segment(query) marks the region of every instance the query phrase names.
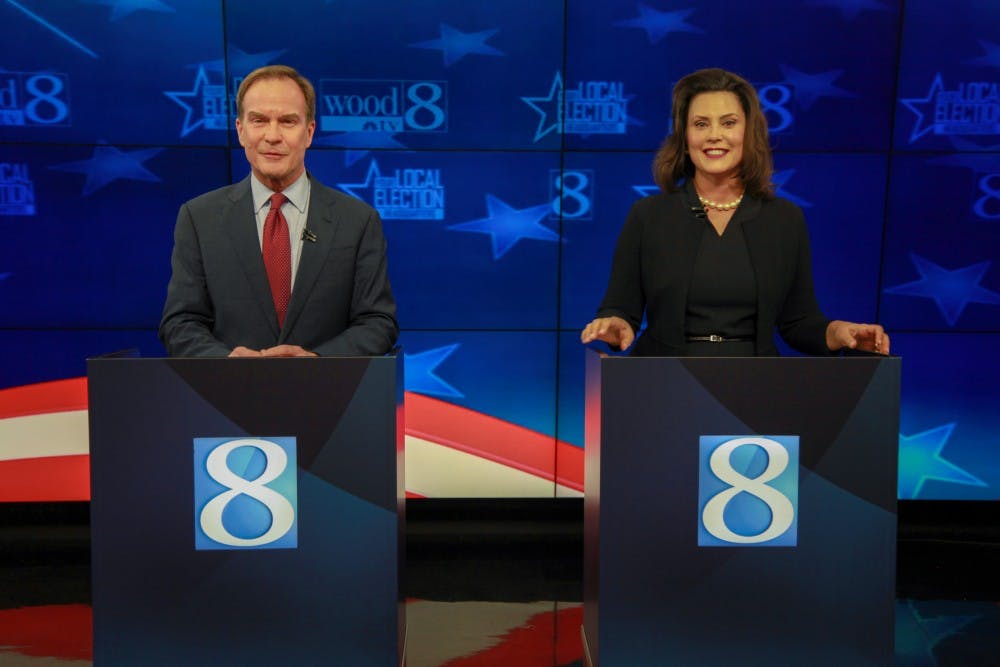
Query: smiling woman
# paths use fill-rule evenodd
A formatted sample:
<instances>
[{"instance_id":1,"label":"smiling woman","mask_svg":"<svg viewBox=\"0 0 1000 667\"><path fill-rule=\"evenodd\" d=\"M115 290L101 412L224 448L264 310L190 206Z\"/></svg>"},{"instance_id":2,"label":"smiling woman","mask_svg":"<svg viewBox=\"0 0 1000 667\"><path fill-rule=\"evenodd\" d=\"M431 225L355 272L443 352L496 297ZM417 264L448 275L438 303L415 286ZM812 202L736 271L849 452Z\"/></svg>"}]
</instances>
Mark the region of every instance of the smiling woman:
<instances>
[{"instance_id":1,"label":"smiling woman","mask_svg":"<svg viewBox=\"0 0 1000 667\"><path fill-rule=\"evenodd\" d=\"M618 241L607 291L597 317L580 333L583 344L599 340L614 348L645 356L749 356L778 354L772 335L776 328L788 345L806 354L823 355L848 347L889 354L889 339L880 325L828 320L820 310L814 296L807 228L800 208L775 196L771 182L772 166L766 123L756 91L740 76L720 69L702 69L681 79L673 89L673 133L666 138L654 160L653 173L663 193L642 199L633 206ZM635 340L644 317L649 324L645 332Z\"/></svg>"}]
</instances>

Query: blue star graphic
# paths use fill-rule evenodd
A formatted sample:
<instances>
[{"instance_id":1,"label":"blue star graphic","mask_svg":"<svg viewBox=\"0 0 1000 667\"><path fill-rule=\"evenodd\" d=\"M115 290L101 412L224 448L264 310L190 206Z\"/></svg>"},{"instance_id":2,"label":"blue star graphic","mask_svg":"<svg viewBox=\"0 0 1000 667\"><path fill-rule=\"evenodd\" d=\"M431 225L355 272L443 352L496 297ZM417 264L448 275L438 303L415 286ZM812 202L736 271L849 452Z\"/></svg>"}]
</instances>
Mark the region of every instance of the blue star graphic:
<instances>
[{"instance_id":1,"label":"blue star graphic","mask_svg":"<svg viewBox=\"0 0 1000 667\"><path fill-rule=\"evenodd\" d=\"M982 65L996 68L1000 68L1000 44L995 43L987 40L977 40L987 54L983 56L966 61L967 64Z\"/></svg>"},{"instance_id":2,"label":"blue star graphic","mask_svg":"<svg viewBox=\"0 0 1000 667\"><path fill-rule=\"evenodd\" d=\"M784 187L787 183L795 174L797 170L793 169L788 169L775 172L772 176L772 181L775 186L777 195L788 200L802 208L807 208L812 207L812 203L785 190Z\"/></svg>"},{"instance_id":3,"label":"blue star graphic","mask_svg":"<svg viewBox=\"0 0 1000 667\"><path fill-rule=\"evenodd\" d=\"M655 185L631 185L632 189L641 197L645 197L657 194L661 191L659 186L654 184Z\"/></svg>"},{"instance_id":4,"label":"blue star graphic","mask_svg":"<svg viewBox=\"0 0 1000 667\"><path fill-rule=\"evenodd\" d=\"M1000 305L1000 293L987 289L979 284L992 262L987 261L953 270L947 270L911 252L910 258L922 278L918 280L885 289L885 293L930 298L935 301L949 326L954 326L968 303L978 303L990 305Z\"/></svg>"},{"instance_id":5,"label":"blue star graphic","mask_svg":"<svg viewBox=\"0 0 1000 667\"><path fill-rule=\"evenodd\" d=\"M553 131L562 132L563 88L561 73L557 72L554 79L547 97L524 97L520 98L540 115L539 123L534 136L533 142L537 142ZM554 119L547 125L550 115Z\"/></svg>"},{"instance_id":6,"label":"blue star graphic","mask_svg":"<svg viewBox=\"0 0 1000 667\"><path fill-rule=\"evenodd\" d=\"M486 199L489 217L449 226L448 230L483 233L491 235L493 259L498 260L512 248L520 239L531 239L558 242L559 234L539 223L542 219L546 218L552 206L548 203L519 210L511 207L493 195L486 193Z\"/></svg>"},{"instance_id":7,"label":"blue star graphic","mask_svg":"<svg viewBox=\"0 0 1000 667\"><path fill-rule=\"evenodd\" d=\"M5 273L0 273L0 281L6 280L8 278L13 275L11 272L3 272Z\"/></svg>"},{"instance_id":8,"label":"blue star graphic","mask_svg":"<svg viewBox=\"0 0 1000 667\"><path fill-rule=\"evenodd\" d=\"M162 152L163 148L150 148L124 152L113 146L102 143L94 147L94 152L90 159L49 166L51 169L68 172L83 173L87 176L82 195L87 196L113 182L120 179L137 181L160 182L160 178L143 166L144 162Z\"/></svg>"},{"instance_id":9,"label":"blue star graphic","mask_svg":"<svg viewBox=\"0 0 1000 667\"><path fill-rule=\"evenodd\" d=\"M460 347L458 343L424 351L419 353L409 354L404 352L405 378L405 390L423 394L449 398L464 398L464 394L439 376L435 372L439 365Z\"/></svg>"},{"instance_id":10,"label":"blue star graphic","mask_svg":"<svg viewBox=\"0 0 1000 667\"><path fill-rule=\"evenodd\" d=\"M909 138L908 143L912 143L935 128L935 123L930 123L921 129L925 114L933 117L933 108L935 105L938 94L943 91L944 87L940 73L936 75L928 94L925 98L901 98L900 102L918 116L917 120L911 133Z\"/></svg>"},{"instance_id":11,"label":"blue star graphic","mask_svg":"<svg viewBox=\"0 0 1000 667\"><path fill-rule=\"evenodd\" d=\"M792 86L795 91L796 99L802 108L808 110L820 97L837 97L844 98L857 96L853 93L833 85L833 82L843 74L843 70L834 70L813 74L808 74L786 65L779 65L785 78L785 82Z\"/></svg>"},{"instance_id":12,"label":"blue star graphic","mask_svg":"<svg viewBox=\"0 0 1000 667\"><path fill-rule=\"evenodd\" d=\"M672 32L683 32L701 34L703 30L684 21L695 9L687 9L672 11L659 11L640 2L637 3L638 14L635 18L617 21L612 24L617 27L640 28L646 31L649 42L654 45L659 43L666 35Z\"/></svg>"},{"instance_id":13,"label":"blue star graphic","mask_svg":"<svg viewBox=\"0 0 1000 667\"><path fill-rule=\"evenodd\" d=\"M345 148L345 166L349 167L370 154L372 149L406 149L405 145L395 139L395 133L372 131L357 131L332 134L314 138L313 145Z\"/></svg>"},{"instance_id":14,"label":"blue star graphic","mask_svg":"<svg viewBox=\"0 0 1000 667\"><path fill-rule=\"evenodd\" d=\"M249 53L233 45L228 48L227 58L208 61L187 67L192 68L203 68L210 72L225 74L227 59L230 72L235 76L244 76L258 68L272 63L288 51L284 49L254 53Z\"/></svg>"},{"instance_id":15,"label":"blue star graphic","mask_svg":"<svg viewBox=\"0 0 1000 667\"><path fill-rule=\"evenodd\" d=\"M373 190L375 181L381 176L376 160L372 159L366 174L365 181L361 183L338 183L337 186L345 192L364 201L371 203L372 197L364 197L356 191L364 191Z\"/></svg>"},{"instance_id":16,"label":"blue star graphic","mask_svg":"<svg viewBox=\"0 0 1000 667\"><path fill-rule=\"evenodd\" d=\"M808 4L814 6L835 8L841 12L845 20L853 20L863 11L867 10L888 11L892 9L877 0L810 0Z\"/></svg>"},{"instance_id":17,"label":"blue star graphic","mask_svg":"<svg viewBox=\"0 0 1000 667\"><path fill-rule=\"evenodd\" d=\"M946 460L941 454L957 424L949 423L932 429L908 436L899 433L899 463L898 496L902 499L917 499L926 480L935 480L973 486L987 486L984 482L957 466Z\"/></svg>"},{"instance_id":18,"label":"blue star graphic","mask_svg":"<svg viewBox=\"0 0 1000 667\"><path fill-rule=\"evenodd\" d=\"M204 114L196 121L192 122L192 116L197 108L204 111L205 87L209 85L208 77L204 67L199 67L194 86L190 92L170 91L163 91L166 96L185 109L185 117L180 136L185 137L200 127L206 126L209 120L216 120L212 117ZM191 99L190 103L185 101Z\"/></svg>"},{"instance_id":19,"label":"blue star graphic","mask_svg":"<svg viewBox=\"0 0 1000 667\"><path fill-rule=\"evenodd\" d=\"M445 67L449 67L469 54L496 56L505 56L505 53L487 44L486 41L500 30L496 29L469 33L464 33L444 23L439 23L439 39L415 43L408 45L414 48L437 50L442 52Z\"/></svg>"},{"instance_id":20,"label":"blue star graphic","mask_svg":"<svg viewBox=\"0 0 1000 667\"><path fill-rule=\"evenodd\" d=\"M164 3L159 0L85 0L86 4L102 5L112 7L112 12L110 17L110 21L114 22L137 11L144 10L153 11L163 13L176 13L175 9Z\"/></svg>"}]
</instances>

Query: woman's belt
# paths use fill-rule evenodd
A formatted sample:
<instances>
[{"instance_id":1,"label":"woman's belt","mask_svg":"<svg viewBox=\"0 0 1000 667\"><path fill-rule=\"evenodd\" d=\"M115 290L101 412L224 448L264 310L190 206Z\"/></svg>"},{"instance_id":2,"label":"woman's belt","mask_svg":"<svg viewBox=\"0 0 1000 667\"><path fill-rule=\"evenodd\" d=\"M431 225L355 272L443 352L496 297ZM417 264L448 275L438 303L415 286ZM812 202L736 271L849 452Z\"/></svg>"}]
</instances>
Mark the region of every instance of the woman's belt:
<instances>
[{"instance_id":1,"label":"woman's belt","mask_svg":"<svg viewBox=\"0 0 1000 667\"><path fill-rule=\"evenodd\" d=\"M701 336L686 336L686 342L710 342L714 343L735 342L754 342L755 338L746 336L740 337L729 337L714 334Z\"/></svg>"}]
</instances>

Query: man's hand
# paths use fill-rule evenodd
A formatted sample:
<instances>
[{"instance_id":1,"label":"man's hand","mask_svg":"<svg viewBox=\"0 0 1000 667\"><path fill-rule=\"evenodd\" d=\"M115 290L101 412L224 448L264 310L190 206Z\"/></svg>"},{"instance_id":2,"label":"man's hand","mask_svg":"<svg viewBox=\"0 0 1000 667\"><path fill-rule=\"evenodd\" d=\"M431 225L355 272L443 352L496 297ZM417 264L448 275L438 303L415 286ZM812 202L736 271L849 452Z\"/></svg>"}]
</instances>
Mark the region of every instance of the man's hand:
<instances>
[{"instance_id":1,"label":"man's hand","mask_svg":"<svg viewBox=\"0 0 1000 667\"><path fill-rule=\"evenodd\" d=\"M264 357L318 357L316 353L306 350L300 346L284 344L261 350L260 355Z\"/></svg>"},{"instance_id":2,"label":"man's hand","mask_svg":"<svg viewBox=\"0 0 1000 667\"><path fill-rule=\"evenodd\" d=\"M238 346L232 350L228 356L231 358L242 357L240 358L253 357L261 357L262 353L259 351L253 350L243 346Z\"/></svg>"}]
</instances>

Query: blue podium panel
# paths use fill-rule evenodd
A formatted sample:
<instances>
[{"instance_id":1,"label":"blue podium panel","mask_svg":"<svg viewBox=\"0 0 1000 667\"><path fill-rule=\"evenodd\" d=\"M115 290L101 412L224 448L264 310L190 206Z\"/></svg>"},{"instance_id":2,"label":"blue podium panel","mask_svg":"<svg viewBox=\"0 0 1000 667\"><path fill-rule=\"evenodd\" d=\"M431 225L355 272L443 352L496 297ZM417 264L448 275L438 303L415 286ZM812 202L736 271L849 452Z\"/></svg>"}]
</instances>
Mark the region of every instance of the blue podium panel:
<instances>
[{"instance_id":1,"label":"blue podium panel","mask_svg":"<svg viewBox=\"0 0 1000 667\"><path fill-rule=\"evenodd\" d=\"M759 358L592 358L588 359L585 501L584 638L591 665L605 667L661 666L892 665L893 649L897 447L900 359L863 358L797 359Z\"/></svg>"},{"instance_id":2,"label":"blue podium panel","mask_svg":"<svg viewBox=\"0 0 1000 667\"><path fill-rule=\"evenodd\" d=\"M404 617L399 570L403 561L402 374L401 358L258 359L94 360L88 362L91 432L93 602L95 663L103 665L312 665L393 666L404 662Z\"/></svg>"}]
</instances>

